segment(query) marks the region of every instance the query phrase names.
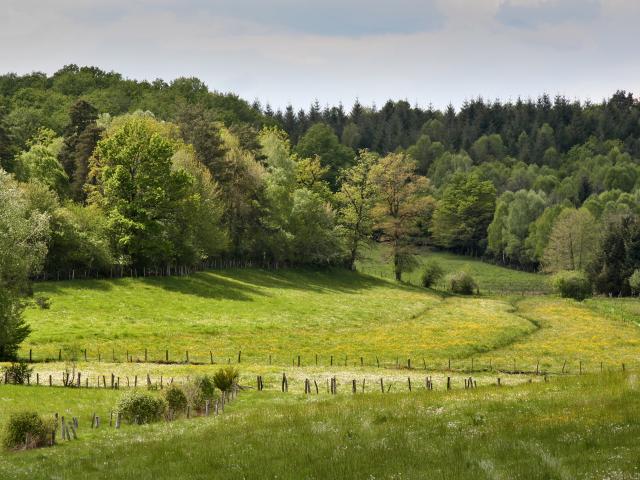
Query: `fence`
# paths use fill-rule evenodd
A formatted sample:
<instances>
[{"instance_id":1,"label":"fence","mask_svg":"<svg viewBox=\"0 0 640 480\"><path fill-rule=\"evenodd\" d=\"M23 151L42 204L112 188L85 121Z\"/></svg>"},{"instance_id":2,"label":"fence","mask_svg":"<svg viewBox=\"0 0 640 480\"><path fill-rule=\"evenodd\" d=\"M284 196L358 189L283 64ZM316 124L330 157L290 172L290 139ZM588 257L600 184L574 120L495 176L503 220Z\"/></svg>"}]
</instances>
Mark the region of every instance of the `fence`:
<instances>
[{"instance_id":1,"label":"fence","mask_svg":"<svg viewBox=\"0 0 640 480\"><path fill-rule=\"evenodd\" d=\"M488 357L485 353L480 360L474 356L462 358L435 358L422 357L414 358L398 355L391 358L381 356L318 354L279 356L270 353L239 350L235 352L194 351L186 350L177 352L169 349L156 349L152 351L148 349L116 351L112 349L105 353L100 350L76 349L68 351L59 348L54 354L50 349L38 355L38 351L31 348L22 360L32 364L54 362L83 362L173 365L218 365L247 363L251 365L289 367L348 367L400 369L418 369L434 371L483 372L501 372L513 374L586 372L601 371L622 366L627 370L634 367L638 360L626 358L618 360L606 358L598 362L587 362L577 358L568 358L555 363L545 357L536 358Z\"/></svg>"},{"instance_id":2,"label":"fence","mask_svg":"<svg viewBox=\"0 0 640 480\"><path fill-rule=\"evenodd\" d=\"M236 385L228 392L222 392L219 398L214 399L213 406L210 399L205 400L200 409L192 410L189 405L186 408L185 414L187 419L197 416L204 416L208 417L212 412L216 417L224 412L225 404L231 403L237 396L238 389ZM56 412L53 416L53 426L49 434L48 446L52 446L56 444L56 440L59 431L61 436L62 440L69 441L78 439L78 433L80 426L79 417L71 416L71 421L66 421L65 416L61 416ZM120 429L122 422L122 415L118 412L113 410L109 412L109 427L114 427ZM101 428L101 417L94 411L91 418L90 429L97 429ZM164 418L167 421L174 421L177 413L170 410L165 413ZM25 440L25 448L29 448L29 434Z\"/></svg>"},{"instance_id":3,"label":"fence","mask_svg":"<svg viewBox=\"0 0 640 480\"><path fill-rule=\"evenodd\" d=\"M266 260L222 258L209 260L195 265L174 265L143 267L134 267L119 265L114 265L109 268L93 269L70 269L53 272L43 272L32 277L33 281L96 279L133 278L152 277L185 276L201 271L210 270L257 268L272 270L295 267L300 265L289 262Z\"/></svg>"}]
</instances>

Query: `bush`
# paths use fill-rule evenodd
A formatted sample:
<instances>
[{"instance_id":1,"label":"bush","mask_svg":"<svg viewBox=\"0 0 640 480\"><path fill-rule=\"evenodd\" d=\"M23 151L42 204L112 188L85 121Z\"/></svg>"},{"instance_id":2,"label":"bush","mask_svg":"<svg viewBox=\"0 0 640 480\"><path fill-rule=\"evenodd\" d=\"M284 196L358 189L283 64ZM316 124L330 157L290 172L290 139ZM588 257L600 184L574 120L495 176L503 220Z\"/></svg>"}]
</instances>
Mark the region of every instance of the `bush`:
<instances>
[{"instance_id":1,"label":"bush","mask_svg":"<svg viewBox=\"0 0 640 480\"><path fill-rule=\"evenodd\" d=\"M202 411L204 408L207 400L211 400L215 398L215 383L212 377L205 375L197 378L192 382L186 384L183 389L186 396L187 403L194 411Z\"/></svg>"},{"instance_id":2,"label":"bush","mask_svg":"<svg viewBox=\"0 0 640 480\"><path fill-rule=\"evenodd\" d=\"M118 403L117 410L121 414L123 419L129 423L133 423L140 424L149 423L160 420L166 409L166 404L164 400L138 391L131 391L123 396Z\"/></svg>"},{"instance_id":3,"label":"bush","mask_svg":"<svg viewBox=\"0 0 640 480\"><path fill-rule=\"evenodd\" d=\"M226 367L222 368L215 373L213 379L215 386L222 391L225 392L229 391L237 381L239 376L238 370L232 367Z\"/></svg>"},{"instance_id":4,"label":"bush","mask_svg":"<svg viewBox=\"0 0 640 480\"><path fill-rule=\"evenodd\" d=\"M476 291L478 287L477 283L469 272L463 270L458 272L453 273L447 276L447 284L450 291L457 294L470 295Z\"/></svg>"},{"instance_id":5,"label":"bush","mask_svg":"<svg viewBox=\"0 0 640 480\"><path fill-rule=\"evenodd\" d=\"M9 366L3 369L4 373L7 383L18 384L23 384L27 383L27 381L33 370L33 369L28 366L26 362L22 361L17 363L13 363Z\"/></svg>"},{"instance_id":6,"label":"bush","mask_svg":"<svg viewBox=\"0 0 640 480\"><path fill-rule=\"evenodd\" d=\"M634 294L640 294L640 269L636 269L633 273L628 279L629 283L631 289Z\"/></svg>"},{"instance_id":7,"label":"bush","mask_svg":"<svg viewBox=\"0 0 640 480\"><path fill-rule=\"evenodd\" d=\"M22 448L27 449L41 447L47 445L52 428L35 412L22 412L11 415L11 416L5 429L5 433L3 443L6 448L10 448L17 449Z\"/></svg>"},{"instance_id":8,"label":"bush","mask_svg":"<svg viewBox=\"0 0 640 480\"><path fill-rule=\"evenodd\" d=\"M425 265L423 271L421 279L421 283L423 287L428 288L432 287L435 284L443 277L444 271L438 262L434 260L429 260Z\"/></svg>"},{"instance_id":9,"label":"bush","mask_svg":"<svg viewBox=\"0 0 640 480\"><path fill-rule=\"evenodd\" d=\"M207 375L196 378L196 383L202 395L203 399L208 400L206 399L212 400L215 396L215 388L216 386L213 378Z\"/></svg>"},{"instance_id":10,"label":"bush","mask_svg":"<svg viewBox=\"0 0 640 480\"><path fill-rule=\"evenodd\" d=\"M175 413L179 413L185 411L187 406L187 398L183 390L179 387L174 385L170 385L165 392L165 398L168 407L171 411Z\"/></svg>"},{"instance_id":11,"label":"bush","mask_svg":"<svg viewBox=\"0 0 640 480\"><path fill-rule=\"evenodd\" d=\"M42 295L37 295L35 296L34 297L34 303L41 309L49 309L51 305L51 301L49 297Z\"/></svg>"},{"instance_id":12,"label":"bush","mask_svg":"<svg viewBox=\"0 0 640 480\"><path fill-rule=\"evenodd\" d=\"M582 272L576 271L563 271L553 275L551 283L555 291L559 293L562 298L570 298L581 301L588 297L590 297L592 293L592 287L590 282L586 275Z\"/></svg>"}]
</instances>

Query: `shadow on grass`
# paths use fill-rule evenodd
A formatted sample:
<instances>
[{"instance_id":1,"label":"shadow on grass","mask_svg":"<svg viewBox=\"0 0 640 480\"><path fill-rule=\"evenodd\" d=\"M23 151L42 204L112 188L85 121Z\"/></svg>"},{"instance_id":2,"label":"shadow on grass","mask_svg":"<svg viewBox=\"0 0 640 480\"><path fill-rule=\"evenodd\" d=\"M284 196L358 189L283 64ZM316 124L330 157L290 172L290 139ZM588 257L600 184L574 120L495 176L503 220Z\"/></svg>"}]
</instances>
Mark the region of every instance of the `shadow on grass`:
<instances>
[{"instance_id":1,"label":"shadow on grass","mask_svg":"<svg viewBox=\"0 0 640 480\"><path fill-rule=\"evenodd\" d=\"M383 286L395 285L383 279L339 268L326 268L322 269L304 268L295 268L276 271L272 271L253 269L247 269L229 270L217 272L210 272L218 277L222 277L264 288L299 290L320 293L355 293L362 290ZM404 287L396 284L400 288Z\"/></svg>"},{"instance_id":2,"label":"shadow on grass","mask_svg":"<svg viewBox=\"0 0 640 480\"><path fill-rule=\"evenodd\" d=\"M108 292L114 288L134 288L142 286L151 286L178 293L212 299L225 299L239 301L250 301L257 296L271 296L275 294L268 289L287 289L320 293L355 293L367 289L384 286L392 286L403 289L422 290L412 285L392 282L381 278L339 268L294 268L275 271L258 269L242 269L212 270L196 273L187 277L152 277L132 279L128 278L108 280L82 280L43 282L38 284L37 293L62 294L66 291L82 289Z\"/></svg>"},{"instance_id":3,"label":"shadow on grass","mask_svg":"<svg viewBox=\"0 0 640 480\"><path fill-rule=\"evenodd\" d=\"M83 290L98 292L108 292L114 289L129 289L133 291L149 287L158 288L187 295L192 295L212 299L225 299L241 301L252 301L252 295L266 295L263 291L250 285L218 276L211 272L200 272L187 277L172 276L168 277L125 278L102 280L87 280L55 281L41 282L36 284L35 293L47 295L64 295L68 293Z\"/></svg>"},{"instance_id":4,"label":"shadow on grass","mask_svg":"<svg viewBox=\"0 0 640 480\"><path fill-rule=\"evenodd\" d=\"M147 279L146 283L163 289L169 291L211 299L224 299L238 301L252 301L254 296L267 296L268 294L255 286L239 281L232 277L225 277L218 272L210 271L205 272L199 272L187 277L164 277Z\"/></svg>"}]
</instances>

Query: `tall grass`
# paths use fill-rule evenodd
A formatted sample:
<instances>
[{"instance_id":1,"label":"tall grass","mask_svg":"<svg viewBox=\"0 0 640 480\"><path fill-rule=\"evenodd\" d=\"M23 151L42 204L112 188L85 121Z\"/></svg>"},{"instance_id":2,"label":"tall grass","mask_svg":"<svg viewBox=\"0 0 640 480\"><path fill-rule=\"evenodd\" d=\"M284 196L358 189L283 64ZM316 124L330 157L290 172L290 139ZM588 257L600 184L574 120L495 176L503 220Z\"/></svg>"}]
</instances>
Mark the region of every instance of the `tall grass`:
<instances>
[{"instance_id":1,"label":"tall grass","mask_svg":"<svg viewBox=\"0 0 640 480\"><path fill-rule=\"evenodd\" d=\"M0 456L0 478L23 479L67 478L106 479L210 479L263 478L296 479L305 478L366 479L370 478L521 479L577 478L633 478L637 474L640 396L637 377L617 375L566 378L508 388L490 387L458 391L416 391L410 394L355 394L310 396L257 393L243 394L226 415L116 430L104 429L88 439L80 428L81 440L50 449Z\"/></svg>"}]
</instances>

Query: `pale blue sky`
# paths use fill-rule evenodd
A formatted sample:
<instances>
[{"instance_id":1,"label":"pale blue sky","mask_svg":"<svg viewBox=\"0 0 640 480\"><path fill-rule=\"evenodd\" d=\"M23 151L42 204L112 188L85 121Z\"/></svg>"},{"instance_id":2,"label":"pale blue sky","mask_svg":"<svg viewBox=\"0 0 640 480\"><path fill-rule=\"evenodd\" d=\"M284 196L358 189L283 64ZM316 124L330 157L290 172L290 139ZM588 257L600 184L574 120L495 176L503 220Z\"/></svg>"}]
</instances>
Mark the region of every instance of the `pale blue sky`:
<instances>
[{"instance_id":1,"label":"pale blue sky","mask_svg":"<svg viewBox=\"0 0 640 480\"><path fill-rule=\"evenodd\" d=\"M513 99L519 95L534 97L544 92L597 101L621 88L640 94L640 58L637 51L640 40L640 0L396 0L383 2L372 0L92 0L0 0L0 71L24 73L35 69L51 73L66 63L93 65L139 79L172 79L178 76L198 76L213 90L232 91L249 100L257 98L276 107L292 102L296 107L309 105L316 97L321 104L342 102L349 106L357 96L364 104L381 103L390 98L441 107L452 101L456 105L471 97Z\"/></svg>"}]
</instances>

